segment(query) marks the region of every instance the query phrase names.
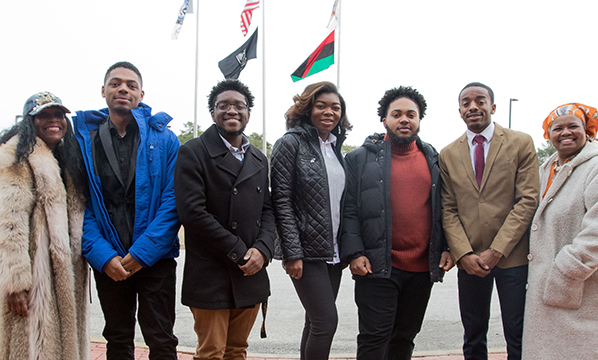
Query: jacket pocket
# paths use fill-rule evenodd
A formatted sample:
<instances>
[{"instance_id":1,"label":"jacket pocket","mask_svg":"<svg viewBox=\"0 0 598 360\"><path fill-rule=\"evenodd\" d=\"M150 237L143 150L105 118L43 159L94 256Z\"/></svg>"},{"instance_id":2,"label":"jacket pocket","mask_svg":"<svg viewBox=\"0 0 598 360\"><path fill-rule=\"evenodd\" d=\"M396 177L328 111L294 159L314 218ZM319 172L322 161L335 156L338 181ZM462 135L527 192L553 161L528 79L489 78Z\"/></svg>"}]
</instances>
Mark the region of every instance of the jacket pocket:
<instances>
[{"instance_id":1,"label":"jacket pocket","mask_svg":"<svg viewBox=\"0 0 598 360\"><path fill-rule=\"evenodd\" d=\"M571 309L579 309L581 306L583 295L584 285L584 281L580 280L574 279L562 273L554 262L551 268L550 268L543 294L543 301L545 305L562 308Z\"/></svg>"}]
</instances>

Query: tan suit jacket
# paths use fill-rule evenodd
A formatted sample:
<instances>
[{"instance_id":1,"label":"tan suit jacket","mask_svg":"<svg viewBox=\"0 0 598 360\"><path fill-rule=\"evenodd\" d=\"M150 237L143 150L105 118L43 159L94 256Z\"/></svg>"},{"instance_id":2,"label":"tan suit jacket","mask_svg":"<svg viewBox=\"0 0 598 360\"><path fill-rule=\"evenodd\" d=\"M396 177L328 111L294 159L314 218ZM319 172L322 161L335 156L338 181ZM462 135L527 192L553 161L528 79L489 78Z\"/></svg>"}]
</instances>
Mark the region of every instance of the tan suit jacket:
<instances>
[{"instance_id":1,"label":"tan suit jacket","mask_svg":"<svg viewBox=\"0 0 598 360\"><path fill-rule=\"evenodd\" d=\"M466 133L441 151L439 161L443 183L442 196L444 230L451 253L457 261L463 256L471 252L478 254L490 248L498 251L504 255L497 265L501 268L508 268L527 264L527 255L529 251L529 236L528 229L538 204L539 194L539 167L537 155L531 137L526 134L501 127L495 123L495 130L491 142L480 187L478 187L471 160Z\"/></svg>"}]
</instances>

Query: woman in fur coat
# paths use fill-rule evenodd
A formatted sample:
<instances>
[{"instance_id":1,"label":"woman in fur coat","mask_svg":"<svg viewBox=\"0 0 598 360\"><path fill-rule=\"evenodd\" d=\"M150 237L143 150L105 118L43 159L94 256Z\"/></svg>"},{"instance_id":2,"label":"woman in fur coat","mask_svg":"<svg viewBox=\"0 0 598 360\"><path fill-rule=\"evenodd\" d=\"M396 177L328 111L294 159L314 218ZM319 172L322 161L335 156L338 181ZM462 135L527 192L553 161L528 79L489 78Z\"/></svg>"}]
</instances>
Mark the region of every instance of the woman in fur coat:
<instances>
[{"instance_id":1,"label":"woman in fur coat","mask_svg":"<svg viewBox=\"0 0 598 360\"><path fill-rule=\"evenodd\" d=\"M598 251L598 142L589 140L595 137L598 124L598 114L596 109L581 104L574 103L561 106L554 110L544 122L545 137L550 139L557 151L540 168L542 198L531 226L528 287L524 320L523 341L523 359L553 360L570 359L598 359Z\"/></svg>"},{"instance_id":2,"label":"woman in fur coat","mask_svg":"<svg viewBox=\"0 0 598 360\"><path fill-rule=\"evenodd\" d=\"M0 359L20 360L29 359L68 360L89 359L89 342L87 326L88 304L87 265L81 254L81 240L87 185L81 156L70 122L65 115L69 111L57 97L48 92L41 92L29 98L24 107L23 120L0 136Z\"/></svg>"}]
</instances>

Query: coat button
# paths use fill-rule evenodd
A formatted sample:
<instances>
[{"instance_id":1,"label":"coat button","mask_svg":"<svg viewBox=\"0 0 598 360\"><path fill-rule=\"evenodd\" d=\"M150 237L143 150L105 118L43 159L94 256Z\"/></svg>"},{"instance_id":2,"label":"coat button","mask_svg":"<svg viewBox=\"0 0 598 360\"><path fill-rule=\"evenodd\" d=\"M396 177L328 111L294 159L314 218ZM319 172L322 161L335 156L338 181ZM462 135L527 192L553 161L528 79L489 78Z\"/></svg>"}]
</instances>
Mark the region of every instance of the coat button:
<instances>
[{"instance_id":1,"label":"coat button","mask_svg":"<svg viewBox=\"0 0 598 360\"><path fill-rule=\"evenodd\" d=\"M231 224L231 228L234 229L236 229L238 225L237 222L232 222Z\"/></svg>"},{"instance_id":2,"label":"coat button","mask_svg":"<svg viewBox=\"0 0 598 360\"><path fill-rule=\"evenodd\" d=\"M531 228L533 230L531 231L536 231L538 229L538 225L537 224L533 224Z\"/></svg>"},{"instance_id":3,"label":"coat button","mask_svg":"<svg viewBox=\"0 0 598 360\"><path fill-rule=\"evenodd\" d=\"M231 260L235 261L237 259L237 255L236 253L232 253L230 257L231 259Z\"/></svg>"},{"instance_id":4,"label":"coat button","mask_svg":"<svg viewBox=\"0 0 598 360\"><path fill-rule=\"evenodd\" d=\"M236 187L234 188L233 189L233 193L234 195L238 194L238 191Z\"/></svg>"},{"instance_id":5,"label":"coat button","mask_svg":"<svg viewBox=\"0 0 598 360\"><path fill-rule=\"evenodd\" d=\"M258 220L257 219L256 224L258 227L261 226L261 222L262 221Z\"/></svg>"},{"instance_id":6,"label":"coat button","mask_svg":"<svg viewBox=\"0 0 598 360\"><path fill-rule=\"evenodd\" d=\"M484 201L484 198L480 198L479 201L480 203L484 203L485 199Z\"/></svg>"},{"instance_id":7,"label":"coat button","mask_svg":"<svg viewBox=\"0 0 598 360\"><path fill-rule=\"evenodd\" d=\"M260 193L261 193L262 190L260 186L257 186L257 192Z\"/></svg>"},{"instance_id":8,"label":"coat button","mask_svg":"<svg viewBox=\"0 0 598 360\"><path fill-rule=\"evenodd\" d=\"M533 258L532 254L528 254L527 257L528 260L531 261L533 260Z\"/></svg>"}]
</instances>

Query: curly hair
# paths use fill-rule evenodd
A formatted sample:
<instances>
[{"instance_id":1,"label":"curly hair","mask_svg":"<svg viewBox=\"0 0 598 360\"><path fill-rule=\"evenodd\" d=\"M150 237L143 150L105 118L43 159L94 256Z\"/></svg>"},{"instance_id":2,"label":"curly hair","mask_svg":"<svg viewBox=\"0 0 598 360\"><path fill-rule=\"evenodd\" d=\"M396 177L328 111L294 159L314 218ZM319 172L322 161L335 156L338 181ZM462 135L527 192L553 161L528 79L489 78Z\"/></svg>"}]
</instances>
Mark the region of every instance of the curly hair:
<instances>
[{"instance_id":1,"label":"curly hair","mask_svg":"<svg viewBox=\"0 0 598 360\"><path fill-rule=\"evenodd\" d=\"M64 180L65 172L69 174L75 186L77 192L89 199L88 179L81 151L78 142L75 137L71 122L65 115L65 119L67 126L67 131L63 139L55 148L53 152L54 156L57 160ZM22 120L9 129L4 131L0 135L0 145L7 142L17 134L19 138L15 154L17 164L28 159L29 155L32 153L37 141L37 129L36 131L34 116L26 114Z\"/></svg>"},{"instance_id":2,"label":"curly hair","mask_svg":"<svg viewBox=\"0 0 598 360\"><path fill-rule=\"evenodd\" d=\"M215 102L218 95L226 91L235 91L241 93L246 98L248 112L250 112L252 107L254 106L254 97L249 89L246 85L239 81L235 79L227 79L219 82L213 87L208 97L208 108L210 112L214 111Z\"/></svg>"},{"instance_id":3,"label":"curly hair","mask_svg":"<svg viewBox=\"0 0 598 360\"><path fill-rule=\"evenodd\" d=\"M385 117L386 118L389 106L394 101L400 98L406 98L413 101L418 107L419 111L419 116L420 120L424 118L425 112L427 108L427 104L423 96L415 89L409 86L401 86L398 88L394 88L386 91L379 103L378 113L381 123Z\"/></svg>"},{"instance_id":4,"label":"curly hair","mask_svg":"<svg viewBox=\"0 0 598 360\"><path fill-rule=\"evenodd\" d=\"M472 82L468 84L460 91L459 96L459 101L460 99L461 94L466 88L473 87L480 87L485 88L488 92L490 97L491 103L491 105L494 104L494 94L492 89L488 86L482 83L478 82Z\"/></svg>"},{"instance_id":5,"label":"curly hair","mask_svg":"<svg viewBox=\"0 0 598 360\"><path fill-rule=\"evenodd\" d=\"M286 124L287 130L299 125L303 122L311 124L311 113L317 98L323 94L333 94L337 95L340 101L341 109L341 117L337 126L339 129L344 131L351 130L352 126L349 122L346 113L346 103L335 85L330 82L324 81L308 85L301 95L295 95L293 98L294 103L285 114Z\"/></svg>"}]
</instances>

